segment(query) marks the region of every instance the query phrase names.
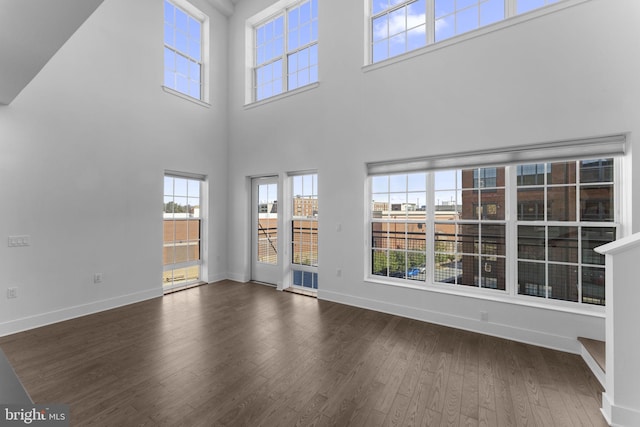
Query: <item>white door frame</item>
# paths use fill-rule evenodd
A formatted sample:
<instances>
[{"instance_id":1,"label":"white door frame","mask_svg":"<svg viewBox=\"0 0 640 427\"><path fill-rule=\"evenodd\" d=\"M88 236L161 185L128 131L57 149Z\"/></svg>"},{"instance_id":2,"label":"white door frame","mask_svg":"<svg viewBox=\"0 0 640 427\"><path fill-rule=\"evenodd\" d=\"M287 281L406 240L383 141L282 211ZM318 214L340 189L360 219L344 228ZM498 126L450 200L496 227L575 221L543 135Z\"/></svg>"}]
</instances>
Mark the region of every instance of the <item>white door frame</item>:
<instances>
[{"instance_id":1,"label":"white door frame","mask_svg":"<svg viewBox=\"0 0 640 427\"><path fill-rule=\"evenodd\" d=\"M265 176L263 177L254 177L251 181L251 190L252 194L251 203L252 218L251 225L251 280L274 285L281 289L282 285L282 268L284 256L283 250L284 241L286 237L283 232L282 221L283 216L281 212L283 204L280 202L282 198L282 192L279 176ZM271 186L275 185L275 195L269 194L268 200L261 202L266 202L269 210L274 206L270 203L275 200L277 204L277 212L268 212L260 214L259 209L259 187L268 185ZM264 218L270 216L272 224L276 226L276 230L275 237L272 231L263 229L263 234L259 236L259 220L262 214ZM258 255L259 239L265 246L265 250L271 253L275 252L275 260L263 262L258 259Z\"/></svg>"}]
</instances>

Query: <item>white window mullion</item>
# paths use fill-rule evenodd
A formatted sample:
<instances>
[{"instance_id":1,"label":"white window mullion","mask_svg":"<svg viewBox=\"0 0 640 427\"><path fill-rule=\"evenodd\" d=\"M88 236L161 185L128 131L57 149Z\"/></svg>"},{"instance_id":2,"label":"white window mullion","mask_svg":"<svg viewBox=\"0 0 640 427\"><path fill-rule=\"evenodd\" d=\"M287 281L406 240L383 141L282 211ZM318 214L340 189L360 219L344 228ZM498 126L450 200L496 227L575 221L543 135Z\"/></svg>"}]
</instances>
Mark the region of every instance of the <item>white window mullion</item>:
<instances>
[{"instance_id":1,"label":"white window mullion","mask_svg":"<svg viewBox=\"0 0 640 427\"><path fill-rule=\"evenodd\" d=\"M426 9L425 13L426 19L426 29L427 45L432 45L435 41L435 0L426 0Z\"/></svg>"},{"instance_id":2,"label":"white window mullion","mask_svg":"<svg viewBox=\"0 0 640 427\"><path fill-rule=\"evenodd\" d=\"M505 0L505 19L516 15L517 7L517 0Z\"/></svg>"},{"instance_id":3,"label":"white window mullion","mask_svg":"<svg viewBox=\"0 0 640 427\"><path fill-rule=\"evenodd\" d=\"M284 15L283 26L284 24L283 35L283 45L282 68L282 93L285 93L288 89L289 85L288 83L289 77L288 73L289 47L288 42L289 36L288 32L289 28L288 23L289 9L285 9L283 15Z\"/></svg>"},{"instance_id":4,"label":"white window mullion","mask_svg":"<svg viewBox=\"0 0 640 427\"><path fill-rule=\"evenodd\" d=\"M372 64L372 48L371 46L373 38L372 35L372 14L371 1L365 0L365 12L363 17L364 19L364 42L363 46L365 47L364 52L363 65Z\"/></svg>"},{"instance_id":5,"label":"white window mullion","mask_svg":"<svg viewBox=\"0 0 640 427\"><path fill-rule=\"evenodd\" d=\"M288 53L285 52L284 56L282 59L282 93L285 93L288 89L288 78L289 80L288 71Z\"/></svg>"},{"instance_id":6,"label":"white window mullion","mask_svg":"<svg viewBox=\"0 0 640 427\"><path fill-rule=\"evenodd\" d=\"M575 167L575 189L576 193L575 220L578 225L581 221L580 213L581 199L581 194L580 187L581 189L580 174L580 168L581 160L577 160Z\"/></svg>"},{"instance_id":7,"label":"white window mullion","mask_svg":"<svg viewBox=\"0 0 640 427\"><path fill-rule=\"evenodd\" d=\"M507 166L505 169L505 202L506 206L505 213L505 276L506 284L505 289L508 295L514 296L517 295L517 265L518 261L517 228L517 175L515 172L515 166ZM515 254L515 256L509 258L508 254Z\"/></svg>"},{"instance_id":8,"label":"white window mullion","mask_svg":"<svg viewBox=\"0 0 640 427\"><path fill-rule=\"evenodd\" d=\"M632 203L621 203L623 194L631 194L629 187L633 181L630 175L631 171L631 168L625 168L625 164L620 157L619 158L614 159L614 174L613 178L614 182L614 204L615 208L614 217L614 224L616 227L616 237L618 238L622 236L631 234L631 230L626 228L630 223L632 217L631 213Z\"/></svg>"},{"instance_id":9,"label":"white window mullion","mask_svg":"<svg viewBox=\"0 0 640 427\"><path fill-rule=\"evenodd\" d=\"M544 225L545 233L544 232L545 240L545 257L544 261L545 271L545 281L544 285L545 293L545 299L549 299L549 247L548 243L549 239L549 227L546 225ZM546 195L546 189L545 192Z\"/></svg>"},{"instance_id":10,"label":"white window mullion","mask_svg":"<svg viewBox=\"0 0 640 427\"><path fill-rule=\"evenodd\" d=\"M425 204L426 224L425 228L426 236L426 253L427 257L425 265L426 284L433 285L435 281L435 200L435 185L434 172L427 172L427 199Z\"/></svg>"},{"instance_id":11,"label":"white window mullion","mask_svg":"<svg viewBox=\"0 0 640 427\"><path fill-rule=\"evenodd\" d=\"M582 276L583 263L582 260L582 229L583 225L577 225L578 233L578 260L577 258L578 264L578 273L577 282L578 290L577 288L578 294L578 302L582 304L583 298L583 292L582 285L583 287Z\"/></svg>"}]
</instances>

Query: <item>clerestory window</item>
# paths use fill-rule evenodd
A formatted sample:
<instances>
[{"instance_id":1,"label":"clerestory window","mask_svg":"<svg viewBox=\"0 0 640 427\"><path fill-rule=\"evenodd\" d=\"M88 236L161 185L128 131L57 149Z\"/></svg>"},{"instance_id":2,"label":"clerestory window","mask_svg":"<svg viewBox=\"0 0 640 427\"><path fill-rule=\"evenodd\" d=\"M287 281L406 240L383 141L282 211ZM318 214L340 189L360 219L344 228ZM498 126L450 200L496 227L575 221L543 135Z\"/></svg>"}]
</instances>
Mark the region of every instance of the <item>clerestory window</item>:
<instances>
[{"instance_id":1,"label":"clerestory window","mask_svg":"<svg viewBox=\"0 0 640 427\"><path fill-rule=\"evenodd\" d=\"M370 36L369 57L371 63L375 63L481 28L508 18L563 1L564 0L371 0L369 14Z\"/></svg>"},{"instance_id":2,"label":"clerestory window","mask_svg":"<svg viewBox=\"0 0 640 427\"><path fill-rule=\"evenodd\" d=\"M208 54L208 27L209 19L206 15L184 0L164 0L164 87L200 101L209 102L206 89Z\"/></svg>"},{"instance_id":3,"label":"clerestory window","mask_svg":"<svg viewBox=\"0 0 640 427\"><path fill-rule=\"evenodd\" d=\"M252 87L253 101L258 101L317 82L318 78L318 0L308 0L277 9L266 19L252 26L254 42L253 47Z\"/></svg>"}]
</instances>

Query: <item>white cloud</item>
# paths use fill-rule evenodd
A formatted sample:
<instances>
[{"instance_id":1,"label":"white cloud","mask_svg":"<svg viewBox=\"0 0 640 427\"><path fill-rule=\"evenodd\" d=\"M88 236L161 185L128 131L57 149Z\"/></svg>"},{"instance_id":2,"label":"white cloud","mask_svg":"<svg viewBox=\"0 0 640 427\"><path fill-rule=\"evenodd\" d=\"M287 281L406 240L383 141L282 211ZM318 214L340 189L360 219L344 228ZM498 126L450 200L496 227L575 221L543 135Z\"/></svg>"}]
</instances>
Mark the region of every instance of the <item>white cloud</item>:
<instances>
[{"instance_id":1,"label":"white cloud","mask_svg":"<svg viewBox=\"0 0 640 427\"><path fill-rule=\"evenodd\" d=\"M405 32L409 29L416 28L415 33L424 34L426 26L425 25L426 15L423 13L417 14L410 14L405 18L404 14L395 13L386 15L386 19L381 19L374 21L373 28L373 40L381 40L400 33ZM399 10L407 10L405 8Z\"/></svg>"}]
</instances>

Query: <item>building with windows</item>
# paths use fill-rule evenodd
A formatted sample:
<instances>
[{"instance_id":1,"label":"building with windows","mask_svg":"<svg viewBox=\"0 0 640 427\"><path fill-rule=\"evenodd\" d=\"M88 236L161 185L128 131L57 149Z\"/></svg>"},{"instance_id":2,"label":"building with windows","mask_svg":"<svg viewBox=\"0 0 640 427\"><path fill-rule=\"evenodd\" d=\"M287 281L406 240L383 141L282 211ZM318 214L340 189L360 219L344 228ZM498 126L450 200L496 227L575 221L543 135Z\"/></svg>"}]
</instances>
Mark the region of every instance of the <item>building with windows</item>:
<instances>
[{"instance_id":1,"label":"building with windows","mask_svg":"<svg viewBox=\"0 0 640 427\"><path fill-rule=\"evenodd\" d=\"M318 202L317 198L307 198L303 197L295 196L293 200L293 217L316 217L318 214Z\"/></svg>"},{"instance_id":2,"label":"building with windows","mask_svg":"<svg viewBox=\"0 0 640 427\"><path fill-rule=\"evenodd\" d=\"M577 336L605 340L607 303L604 259L593 248L640 231L640 58L636 53L640 30L640 2L632 0L347 1L329 0L56 0L31 7L19 0L0 1L0 198L4 203L0 229L10 244L0 248L0 336L164 295L163 282L186 276L191 283L257 280L280 288L311 288L318 298L574 353L582 352ZM169 198L178 206L198 206L197 218L177 218L162 224ZM197 196L165 191L165 177L199 182ZM261 178L278 187L267 199L258 196ZM307 186L302 176L315 176Z\"/></svg>"}]
</instances>

